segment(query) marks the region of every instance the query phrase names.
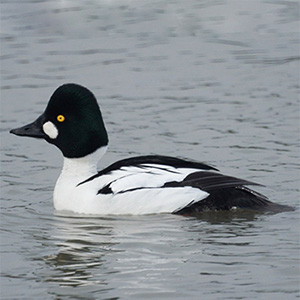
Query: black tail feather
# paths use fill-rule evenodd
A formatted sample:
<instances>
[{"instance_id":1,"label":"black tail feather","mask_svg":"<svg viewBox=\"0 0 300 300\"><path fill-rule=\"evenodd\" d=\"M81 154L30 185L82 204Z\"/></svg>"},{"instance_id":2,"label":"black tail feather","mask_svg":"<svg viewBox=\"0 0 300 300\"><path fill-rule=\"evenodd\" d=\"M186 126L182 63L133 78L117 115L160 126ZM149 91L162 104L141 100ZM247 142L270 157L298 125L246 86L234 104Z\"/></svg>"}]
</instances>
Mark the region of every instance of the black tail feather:
<instances>
[{"instance_id":1,"label":"black tail feather","mask_svg":"<svg viewBox=\"0 0 300 300\"><path fill-rule=\"evenodd\" d=\"M183 208L175 213L178 214L187 214L187 215L209 211L215 211L239 209L246 209L263 212L273 212L292 211L293 209L291 207L274 203L270 201L264 196L252 190L242 186L243 187L227 188L211 191L209 196L203 200Z\"/></svg>"}]
</instances>

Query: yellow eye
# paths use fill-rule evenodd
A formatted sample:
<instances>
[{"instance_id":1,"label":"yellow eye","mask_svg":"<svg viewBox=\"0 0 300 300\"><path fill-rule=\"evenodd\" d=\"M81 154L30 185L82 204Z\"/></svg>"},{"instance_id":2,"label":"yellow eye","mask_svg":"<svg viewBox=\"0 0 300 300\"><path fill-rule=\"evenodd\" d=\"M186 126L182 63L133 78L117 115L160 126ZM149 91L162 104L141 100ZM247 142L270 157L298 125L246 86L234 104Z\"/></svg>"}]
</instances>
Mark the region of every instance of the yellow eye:
<instances>
[{"instance_id":1,"label":"yellow eye","mask_svg":"<svg viewBox=\"0 0 300 300\"><path fill-rule=\"evenodd\" d=\"M60 122L64 122L65 121L65 117L62 115L58 115L57 117L57 121Z\"/></svg>"}]
</instances>

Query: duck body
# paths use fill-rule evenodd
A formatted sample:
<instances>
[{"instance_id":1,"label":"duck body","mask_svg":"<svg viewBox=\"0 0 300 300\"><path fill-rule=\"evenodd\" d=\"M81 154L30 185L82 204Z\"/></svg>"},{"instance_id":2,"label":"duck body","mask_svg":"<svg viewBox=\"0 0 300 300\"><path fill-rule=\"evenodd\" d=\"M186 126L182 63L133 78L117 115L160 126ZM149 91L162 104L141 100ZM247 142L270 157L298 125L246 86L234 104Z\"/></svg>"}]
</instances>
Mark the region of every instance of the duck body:
<instances>
[{"instance_id":1,"label":"duck body","mask_svg":"<svg viewBox=\"0 0 300 300\"><path fill-rule=\"evenodd\" d=\"M196 166L186 166L177 167L163 162L173 158L158 156L148 156L136 157L120 161L95 174L96 161L95 156L99 154L99 150L85 158L65 159L63 169L55 187L54 194L54 207L58 210L68 210L79 213L93 214L97 213L108 214L142 214L165 213L172 213L195 202L199 201L207 197L208 193L203 190L189 186L179 186L169 187L165 185L174 181L179 182L184 180L188 175L197 171ZM178 163L184 161L178 159Z\"/></svg>"},{"instance_id":2,"label":"duck body","mask_svg":"<svg viewBox=\"0 0 300 300\"><path fill-rule=\"evenodd\" d=\"M27 136L44 139L48 142L55 145L62 151L64 158L64 166L55 186L53 200L55 210L64 210L84 214L143 214L166 213L191 214L209 210L229 210L239 208L259 210L286 210L287 207L273 203L263 196L245 186L258 184L245 180L220 174L217 169L205 164L172 157L155 155L134 157L121 160L98 172L97 167L98 160L106 153L108 138L100 110L95 97L88 89L76 84L65 84L57 89L51 97L45 112L34 122L22 127L11 130L11 133L21 136Z\"/></svg>"}]
</instances>

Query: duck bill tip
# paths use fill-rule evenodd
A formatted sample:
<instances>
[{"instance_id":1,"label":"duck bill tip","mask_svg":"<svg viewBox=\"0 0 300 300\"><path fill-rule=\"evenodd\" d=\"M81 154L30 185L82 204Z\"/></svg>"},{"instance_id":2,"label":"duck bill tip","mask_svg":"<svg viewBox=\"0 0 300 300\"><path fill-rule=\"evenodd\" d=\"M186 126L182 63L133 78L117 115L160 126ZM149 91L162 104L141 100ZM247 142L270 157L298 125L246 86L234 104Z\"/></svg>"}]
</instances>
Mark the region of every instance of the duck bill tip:
<instances>
[{"instance_id":1,"label":"duck bill tip","mask_svg":"<svg viewBox=\"0 0 300 300\"><path fill-rule=\"evenodd\" d=\"M39 126L34 122L32 123L18 128L12 129L8 132L10 133L19 136L24 136L36 138L44 138L45 136L43 132L41 127Z\"/></svg>"}]
</instances>

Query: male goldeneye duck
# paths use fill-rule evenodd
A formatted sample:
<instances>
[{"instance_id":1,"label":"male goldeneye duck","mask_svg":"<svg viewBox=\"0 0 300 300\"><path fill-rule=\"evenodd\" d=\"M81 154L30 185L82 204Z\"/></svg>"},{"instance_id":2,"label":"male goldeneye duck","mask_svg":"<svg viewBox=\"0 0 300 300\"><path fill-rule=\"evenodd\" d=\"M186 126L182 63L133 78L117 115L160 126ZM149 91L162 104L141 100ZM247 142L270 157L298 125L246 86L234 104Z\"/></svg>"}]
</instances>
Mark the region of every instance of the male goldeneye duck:
<instances>
[{"instance_id":1,"label":"male goldeneye duck","mask_svg":"<svg viewBox=\"0 0 300 300\"><path fill-rule=\"evenodd\" d=\"M202 163L165 156L154 155L134 157L118 161L97 173L97 162L104 154L108 145L108 136L96 98L87 88L76 84L65 84L56 89L51 97L44 113L34 122L10 131L15 135L41 138L58 147L64 156L64 162L62 171L56 183L54 191L54 209L86 214L142 214L165 213L190 214L210 210L228 210L240 208L259 210L286 210L285 206L270 202L266 197L245 186L258 184L245 180L220 174L217 169Z\"/></svg>"}]
</instances>

